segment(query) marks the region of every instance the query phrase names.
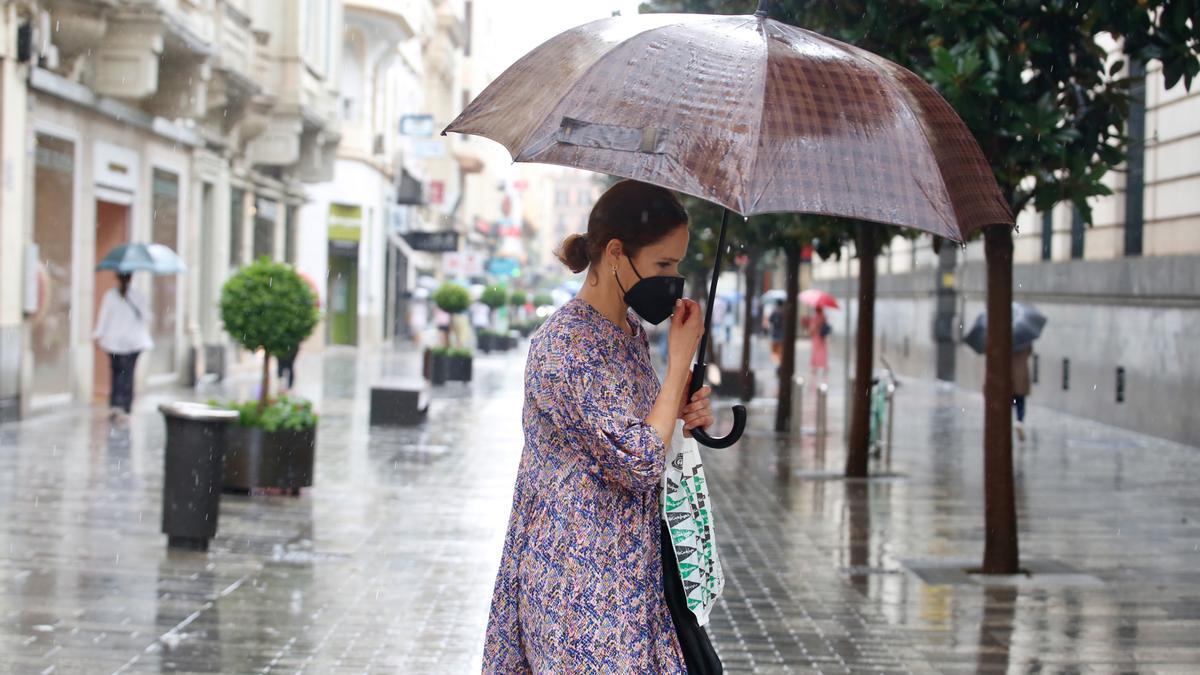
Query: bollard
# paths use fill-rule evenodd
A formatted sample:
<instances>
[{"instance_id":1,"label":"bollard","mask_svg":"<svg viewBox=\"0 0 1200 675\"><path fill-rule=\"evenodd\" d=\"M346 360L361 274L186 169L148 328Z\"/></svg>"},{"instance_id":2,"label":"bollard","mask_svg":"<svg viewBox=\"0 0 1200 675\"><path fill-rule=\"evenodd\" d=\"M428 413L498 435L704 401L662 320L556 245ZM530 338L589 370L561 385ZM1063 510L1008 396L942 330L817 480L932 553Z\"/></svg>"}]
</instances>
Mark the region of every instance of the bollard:
<instances>
[{"instance_id":1,"label":"bollard","mask_svg":"<svg viewBox=\"0 0 1200 675\"><path fill-rule=\"evenodd\" d=\"M894 399L896 388L895 383L889 382L887 388L887 419L886 442L887 463L890 466L893 444L894 410Z\"/></svg>"},{"instance_id":2,"label":"bollard","mask_svg":"<svg viewBox=\"0 0 1200 675\"><path fill-rule=\"evenodd\" d=\"M827 407L828 385L822 382L817 389L817 418L816 422L817 428L817 435L823 437L827 432Z\"/></svg>"},{"instance_id":3,"label":"bollard","mask_svg":"<svg viewBox=\"0 0 1200 675\"><path fill-rule=\"evenodd\" d=\"M227 429L239 417L237 412L199 404L182 402L160 405L166 424L162 505L162 532L168 536L168 547L203 551L208 549L208 542L216 533L218 517Z\"/></svg>"},{"instance_id":4,"label":"bollard","mask_svg":"<svg viewBox=\"0 0 1200 675\"><path fill-rule=\"evenodd\" d=\"M803 432L803 394L806 382L802 376L797 375L793 379L793 385L792 408L790 417L791 425L790 431L792 436L798 438L802 436Z\"/></svg>"}]
</instances>

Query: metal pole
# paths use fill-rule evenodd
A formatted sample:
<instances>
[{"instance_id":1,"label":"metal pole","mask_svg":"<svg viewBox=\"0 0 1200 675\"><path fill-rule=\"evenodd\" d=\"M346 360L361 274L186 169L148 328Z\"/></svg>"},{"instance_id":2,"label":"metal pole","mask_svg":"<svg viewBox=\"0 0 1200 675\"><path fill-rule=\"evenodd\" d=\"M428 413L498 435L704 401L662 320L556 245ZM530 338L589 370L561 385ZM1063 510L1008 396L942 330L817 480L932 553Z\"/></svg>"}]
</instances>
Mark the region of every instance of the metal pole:
<instances>
[{"instance_id":1,"label":"metal pole","mask_svg":"<svg viewBox=\"0 0 1200 675\"><path fill-rule=\"evenodd\" d=\"M891 466L893 444L894 412L894 398L897 387L893 384L889 383L887 389L887 400L888 404L887 408L886 457L887 467Z\"/></svg>"},{"instance_id":2,"label":"metal pole","mask_svg":"<svg viewBox=\"0 0 1200 675\"><path fill-rule=\"evenodd\" d=\"M725 246L727 225L729 218L729 209L724 209L712 276L710 283L710 287L705 317L704 331L697 354L696 363L702 365L706 365L707 348L708 338L711 328L711 323L716 296L716 292Z\"/></svg>"},{"instance_id":3,"label":"metal pole","mask_svg":"<svg viewBox=\"0 0 1200 675\"><path fill-rule=\"evenodd\" d=\"M851 324L850 313L851 301L853 297L851 285L851 269L849 244L846 244L845 264L845 270L846 300L844 310L844 330L843 334L844 346L844 380L845 392L844 399L843 436L848 440L850 425L850 407L852 396L852 389L850 381L851 342L850 330Z\"/></svg>"},{"instance_id":4,"label":"metal pole","mask_svg":"<svg viewBox=\"0 0 1200 675\"><path fill-rule=\"evenodd\" d=\"M818 437L824 438L827 432L827 405L828 385L822 382L817 389L817 419L816 421Z\"/></svg>"},{"instance_id":5,"label":"metal pole","mask_svg":"<svg viewBox=\"0 0 1200 675\"><path fill-rule=\"evenodd\" d=\"M790 430L793 437L800 438L803 434L803 393L806 382L802 376L797 375L793 379L793 396L792 401L791 424Z\"/></svg>"}]
</instances>

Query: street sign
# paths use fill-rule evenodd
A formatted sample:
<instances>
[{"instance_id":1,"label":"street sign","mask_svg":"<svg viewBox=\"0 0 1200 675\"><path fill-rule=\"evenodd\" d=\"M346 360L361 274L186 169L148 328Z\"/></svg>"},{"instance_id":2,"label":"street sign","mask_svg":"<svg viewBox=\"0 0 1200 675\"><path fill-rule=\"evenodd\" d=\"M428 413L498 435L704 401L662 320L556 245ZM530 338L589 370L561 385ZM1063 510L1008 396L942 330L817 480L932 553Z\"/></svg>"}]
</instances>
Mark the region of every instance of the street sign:
<instances>
[{"instance_id":1,"label":"street sign","mask_svg":"<svg viewBox=\"0 0 1200 675\"><path fill-rule=\"evenodd\" d=\"M458 247L458 233L453 231L414 231L403 234L404 238L414 250L430 252L455 252Z\"/></svg>"},{"instance_id":2,"label":"street sign","mask_svg":"<svg viewBox=\"0 0 1200 675\"><path fill-rule=\"evenodd\" d=\"M485 258L484 254L476 252L455 252L442 255L443 269L446 274L453 277L477 276L483 274Z\"/></svg>"},{"instance_id":3,"label":"street sign","mask_svg":"<svg viewBox=\"0 0 1200 675\"><path fill-rule=\"evenodd\" d=\"M428 159L438 159L447 156L445 144L442 139L436 138L415 138L410 141L411 152L415 158Z\"/></svg>"},{"instance_id":4,"label":"street sign","mask_svg":"<svg viewBox=\"0 0 1200 675\"><path fill-rule=\"evenodd\" d=\"M400 127L399 131L401 135L425 138L433 136L435 129L434 120L432 114L409 114L400 117Z\"/></svg>"},{"instance_id":5,"label":"street sign","mask_svg":"<svg viewBox=\"0 0 1200 675\"><path fill-rule=\"evenodd\" d=\"M498 257L491 260L488 264L488 273L493 276L498 277L518 277L520 273L519 263L515 260L511 258L500 258Z\"/></svg>"}]
</instances>

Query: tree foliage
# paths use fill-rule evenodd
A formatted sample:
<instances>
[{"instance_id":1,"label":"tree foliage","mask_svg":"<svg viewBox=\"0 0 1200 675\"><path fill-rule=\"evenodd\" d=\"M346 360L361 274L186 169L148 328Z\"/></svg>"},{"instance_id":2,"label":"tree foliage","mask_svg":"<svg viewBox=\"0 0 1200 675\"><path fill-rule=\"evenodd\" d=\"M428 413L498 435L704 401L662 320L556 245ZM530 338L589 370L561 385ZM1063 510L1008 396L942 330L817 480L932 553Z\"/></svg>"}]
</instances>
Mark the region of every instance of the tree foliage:
<instances>
[{"instance_id":1,"label":"tree foliage","mask_svg":"<svg viewBox=\"0 0 1200 675\"><path fill-rule=\"evenodd\" d=\"M445 282L433 294L434 303L443 311L453 314L458 314L467 310L470 305L470 295L467 289L460 285L452 282Z\"/></svg>"},{"instance_id":2,"label":"tree foliage","mask_svg":"<svg viewBox=\"0 0 1200 675\"><path fill-rule=\"evenodd\" d=\"M316 298L308 285L291 266L264 258L245 267L227 281L222 290L219 303L220 316L227 332L237 343L252 351L264 350L270 357L294 353L315 328L319 318Z\"/></svg>"},{"instance_id":3,"label":"tree foliage","mask_svg":"<svg viewBox=\"0 0 1200 675\"><path fill-rule=\"evenodd\" d=\"M486 288L483 292L480 299L483 304L494 310L498 309L506 304L508 300L508 292L506 287L502 285L493 285Z\"/></svg>"}]
</instances>

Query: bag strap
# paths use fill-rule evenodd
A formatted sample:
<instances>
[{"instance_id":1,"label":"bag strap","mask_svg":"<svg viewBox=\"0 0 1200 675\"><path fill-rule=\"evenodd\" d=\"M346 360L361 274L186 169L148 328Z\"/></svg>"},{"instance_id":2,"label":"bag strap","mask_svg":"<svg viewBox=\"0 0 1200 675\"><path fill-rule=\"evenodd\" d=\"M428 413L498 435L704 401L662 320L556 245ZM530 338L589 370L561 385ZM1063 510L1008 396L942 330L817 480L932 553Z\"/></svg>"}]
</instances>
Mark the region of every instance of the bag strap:
<instances>
[{"instance_id":1,"label":"bag strap","mask_svg":"<svg viewBox=\"0 0 1200 675\"><path fill-rule=\"evenodd\" d=\"M128 304L135 314L136 317L139 322L142 321L142 313L135 303L130 300L126 294L123 294L118 291L118 294L126 304Z\"/></svg>"}]
</instances>

